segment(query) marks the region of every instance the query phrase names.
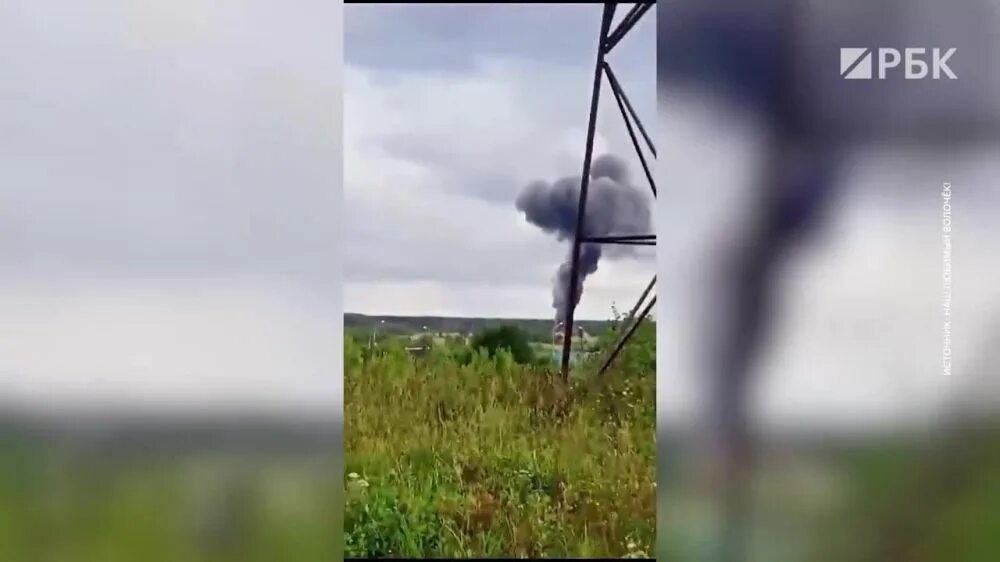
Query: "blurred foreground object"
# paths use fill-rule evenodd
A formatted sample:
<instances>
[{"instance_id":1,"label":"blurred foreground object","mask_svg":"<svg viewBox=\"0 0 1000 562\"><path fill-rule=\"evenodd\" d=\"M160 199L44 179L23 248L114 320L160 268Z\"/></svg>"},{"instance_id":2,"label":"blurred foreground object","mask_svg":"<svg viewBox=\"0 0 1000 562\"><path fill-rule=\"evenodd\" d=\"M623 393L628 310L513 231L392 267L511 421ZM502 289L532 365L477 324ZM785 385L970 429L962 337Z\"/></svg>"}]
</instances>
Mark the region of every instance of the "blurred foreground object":
<instances>
[{"instance_id":1,"label":"blurred foreground object","mask_svg":"<svg viewBox=\"0 0 1000 562\"><path fill-rule=\"evenodd\" d=\"M62 560L81 562L126 560L229 562L263 560L333 560L342 550L342 501L340 448L342 440L339 424L292 422L267 418L85 417L32 416L19 413L0 417L0 560Z\"/></svg>"},{"instance_id":2,"label":"blurred foreground object","mask_svg":"<svg viewBox=\"0 0 1000 562\"><path fill-rule=\"evenodd\" d=\"M658 169L662 185L670 186L672 231L680 231L668 257L691 255L670 267L694 272L696 281L678 282L671 293L685 322L694 319L694 341L686 347L668 340L688 327L665 331L670 361L661 389L688 372L705 390L701 429L675 441L676 426L661 424L661 481L670 486L686 486L683 454L698 451L692 486L719 509L707 521L708 535L680 530L702 518L703 507L685 507L685 495L661 489L662 548L672 559L737 560L816 560L820 553L832 560L921 560L925 537L911 534L931 524L899 506L927 486L904 486L880 505L844 507L856 491L840 479L884 478L886 487L905 481L935 482L972 466L973 458L931 447L933 434L966 426L969 408L950 403L931 429L910 426L891 415L896 402L910 403L908 415L917 420L930 406L913 395L897 394L884 403L885 420L861 420L851 409L851 399L834 401L833 391L856 394L847 383L824 377L826 364L844 360L822 336L836 332L820 315L816 339L803 339L791 350L783 326L791 319L816 318L815 310L838 309L862 327L880 302L853 301L849 287L794 304L787 291L821 263L845 258L831 251L857 235L843 230L844 214L867 196L851 189L869 159L902 152L891 172L875 179L871 189L886 199L863 210L876 219L905 218L906 223L881 222L867 243L875 246L893 240L919 216L926 226L915 249L940 265L940 185L951 181L968 201L990 201L996 182L958 182L1000 145L1000 9L986 2L814 2L677 1L660 7L658 35L659 104L668 145L677 145ZM932 48L957 49L948 64L958 79L907 79L903 61L879 79L879 48L925 48L929 64ZM888 528L840 552L812 535L836 535L831 512L871 518L871 525ZM819 389L831 391L826 409L804 407L758 436L759 406L780 393L789 404L820 402ZM874 79L858 80L841 77L841 48L873 48ZM872 333L866 342L873 350L851 350L868 358L859 368L884 378L897 350L879 342L887 333ZM987 401L976 424L983 442L964 450L996 461L996 402ZM679 132L683 120L700 118L721 130L718 145L701 148L700 159L692 156L694 142ZM961 383L974 391L996 367L995 357L943 383L952 397ZM729 175L726 186L702 167L731 165L734 138L742 139L750 164ZM940 305L941 270L921 280L908 279L928 301L908 304L932 310ZM920 185L901 185L898 176L933 154L940 175ZM941 322L914 327L886 310L886 322L914 333L921 342L939 338ZM767 378L807 370L807 385L793 390L766 383ZM864 291L890 296L901 289L890 279L867 276ZM942 510L961 504L960 493L939 486L933 496ZM974 560L1000 547L996 541L956 559ZM806 515L816 499L829 521ZM709 212L713 205L739 209L727 215ZM997 489L995 477L980 482L981 490ZM904 386L917 372L893 374ZM921 365L940 378L937 360ZM790 366L775 358L796 358ZM978 538L976 526L964 530ZM982 502L963 509L984 509Z\"/></svg>"}]
</instances>

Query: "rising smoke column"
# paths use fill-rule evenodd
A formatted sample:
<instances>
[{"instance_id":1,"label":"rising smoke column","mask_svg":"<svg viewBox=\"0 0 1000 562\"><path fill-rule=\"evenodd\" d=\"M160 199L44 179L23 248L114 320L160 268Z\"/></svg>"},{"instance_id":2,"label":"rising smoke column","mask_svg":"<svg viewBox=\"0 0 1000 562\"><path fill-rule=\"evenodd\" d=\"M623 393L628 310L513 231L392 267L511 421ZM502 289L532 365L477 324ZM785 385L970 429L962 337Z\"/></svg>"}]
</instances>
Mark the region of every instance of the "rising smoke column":
<instances>
[{"instance_id":1,"label":"rising smoke column","mask_svg":"<svg viewBox=\"0 0 1000 562\"><path fill-rule=\"evenodd\" d=\"M584 236L638 235L651 233L650 214L647 197L629 182L627 168L621 160L609 154L601 156L592 161L584 231ZM546 232L556 235L559 240L572 240L575 233L581 180L580 176L562 178L550 184L543 181L536 181L525 187L516 199L516 208L525 214L526 219ZM583 243L581 247L579 266L576 306L582 293L584 278L597 271L599 261L605 251L611 256L631 255L631 246L612 246L605 248L598 244ZM569 295L571 251L565 262L559 266L553 288L553 306L556 311L556 322L564 321Z\"/></svg>"}]
</instances>

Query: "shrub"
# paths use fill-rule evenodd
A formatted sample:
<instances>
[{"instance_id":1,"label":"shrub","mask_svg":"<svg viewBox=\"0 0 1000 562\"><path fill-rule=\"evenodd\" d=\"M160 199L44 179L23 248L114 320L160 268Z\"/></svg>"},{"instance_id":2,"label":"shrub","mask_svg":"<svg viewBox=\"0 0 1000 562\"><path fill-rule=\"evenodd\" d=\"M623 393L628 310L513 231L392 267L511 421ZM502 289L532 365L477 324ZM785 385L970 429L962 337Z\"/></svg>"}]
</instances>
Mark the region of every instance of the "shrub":
<instances>
[{"instance_id":1,"label":"shrub","mask_svg":"<svg viewBox=\"0 0 1000 562\"><path fill-rule=\"evenodd\" d=\"M514 326L503 325L497 328L485 330L475 336L470 345L473 350L485 349L490 357L496 357L498 352L502 349L506 349L510 354L515 362L519 364L530 364L535 362L536 358L530 343L531 339L525 331Z\"/></svg>"}]
</instances>

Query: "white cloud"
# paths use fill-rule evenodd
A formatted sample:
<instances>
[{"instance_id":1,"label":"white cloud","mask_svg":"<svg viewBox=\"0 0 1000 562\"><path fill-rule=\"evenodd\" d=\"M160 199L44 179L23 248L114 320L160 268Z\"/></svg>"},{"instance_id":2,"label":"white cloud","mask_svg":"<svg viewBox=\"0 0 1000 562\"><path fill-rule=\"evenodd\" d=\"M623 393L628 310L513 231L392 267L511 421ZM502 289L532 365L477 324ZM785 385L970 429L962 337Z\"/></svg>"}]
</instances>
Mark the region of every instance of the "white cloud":
<instances>
[{"instance_id":1,"label":"white cloud","mask_svg":"<svg viewBox=\"0 0 1000 562\"><path fill-rule=\"evenodd\" d=\"M150 4L112 0L83 8L74 1L0 3L0 46L6 54L0 69L0 336L0 400L46 409L217 410L308 412L334 415L340 399L339 246L341 5L308 1L294 8L267 0L217 4L179 2Z\"/></svg>"},{"instance_id":2,"label":"white cloud","mask_svg":"<svg viewBox=\"0 0 1000 562\"><path fill-rule=\"evenodd\" d=\"M0 328L5 350L0 359L0 391L5 405L31 405L46 412L122 410L135 413L221 411L269 411L327 416L335 415L343 396L340 372L341 350L335 339L340 321L336 305L325 295L279 281L269 284L257 279L241 280L230 277L167 282L83 281L41 283L37 280L4 283L0 288L0 308L5 316Z\"/></svg>"}]
</instances>

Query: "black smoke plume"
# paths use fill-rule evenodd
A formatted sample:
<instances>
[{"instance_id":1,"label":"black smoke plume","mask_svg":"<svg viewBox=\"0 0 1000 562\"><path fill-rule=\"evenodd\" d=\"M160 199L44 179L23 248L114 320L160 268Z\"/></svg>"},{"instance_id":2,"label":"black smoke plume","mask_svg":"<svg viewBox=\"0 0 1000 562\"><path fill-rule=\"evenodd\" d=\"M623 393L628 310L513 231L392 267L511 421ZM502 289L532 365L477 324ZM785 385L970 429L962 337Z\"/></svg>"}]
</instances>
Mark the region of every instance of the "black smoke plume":
<instances>
[{"instance_id":1,"label":"black smoke plume","mask_svg":"<svg viewBox=\"0 0 1000 562\"><path fill-rule=\"evenodd\" d=\"M584 236L639 235L652 233L648 197L629 182L628 170L622 161L610 154L601 156L592 161L584 231ZM525 214L526 219L546 232L556 235L559 240L572 240L575 234L581 182L580 176L562 178L550 184L543 181L536 181L526 186L516 199L516 208ZM631 254L631 246L608 246L586 243L581 245L575 308L582 293L584 278L597 271L600 258L606 251L611 258ZM553 302L557 322L563 321L567 310L571 262L570 254L558 269L553 288Z\"/></svg>"}]
</instances>

